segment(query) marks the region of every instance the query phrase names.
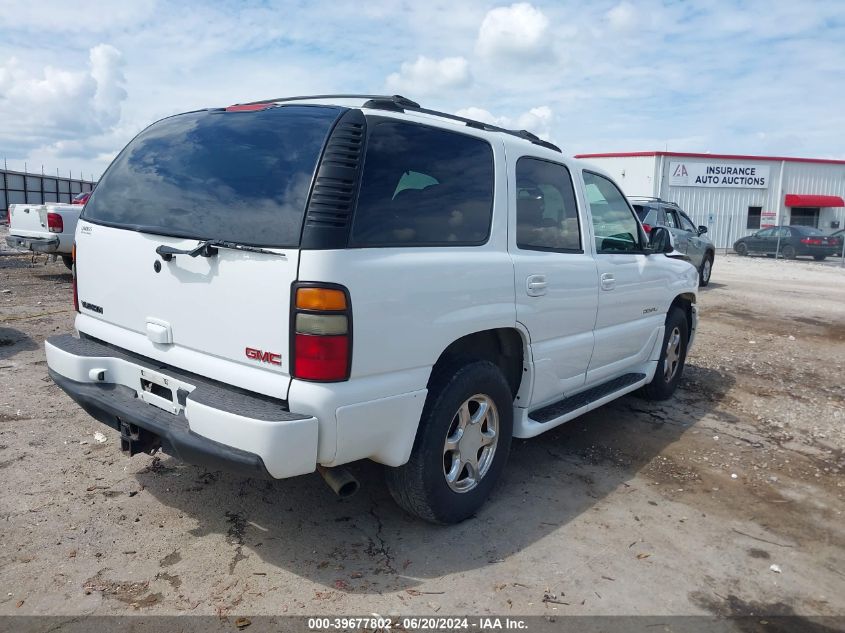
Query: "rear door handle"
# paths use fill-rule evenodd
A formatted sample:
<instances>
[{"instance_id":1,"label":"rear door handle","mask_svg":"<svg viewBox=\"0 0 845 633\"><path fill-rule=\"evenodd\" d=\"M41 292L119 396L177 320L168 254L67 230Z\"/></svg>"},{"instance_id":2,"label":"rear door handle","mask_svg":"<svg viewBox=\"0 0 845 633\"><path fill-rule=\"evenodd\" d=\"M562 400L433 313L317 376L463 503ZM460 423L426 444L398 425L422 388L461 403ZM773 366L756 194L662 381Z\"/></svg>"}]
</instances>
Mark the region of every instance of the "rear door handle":
<instances>
[{"instance_id":1,"label":"rear door handle","mask_svg":"<svg viewBox=\"0 0 845 633\"><path fill-rule=\"evenodd\" d=\"M538 274L536 275L530 275L526 280L526 291L529 296L541 296L546 294L547 290L547 283L545 275Z\"/></svg>"},{"instance_id":2,"label":"rear door handle","mask_svg":"<svg viewBox=\"0 0 845 633\"><path fill-rule=\"evenodd\" d=\"M602 273L600 278L601 282L601 286L602 290L611 290L615 288L615 276L611 273Z\"/></svg>"}]
</instances>

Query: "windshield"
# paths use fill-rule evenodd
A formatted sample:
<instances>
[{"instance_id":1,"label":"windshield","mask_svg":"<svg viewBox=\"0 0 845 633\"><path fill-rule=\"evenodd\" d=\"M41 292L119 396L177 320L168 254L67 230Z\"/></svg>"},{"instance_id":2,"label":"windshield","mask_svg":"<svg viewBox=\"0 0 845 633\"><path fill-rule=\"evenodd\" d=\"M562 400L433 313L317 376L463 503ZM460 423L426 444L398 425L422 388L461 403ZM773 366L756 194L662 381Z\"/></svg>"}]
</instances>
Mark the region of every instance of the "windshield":
<instances>
[{"instance_id":1,"label":"windshield","mask_svg":"<svg viewBox=\"0 0 845 633\"><path fill-rule=\"evenodd\" d=\"M271 108L259 111L226 112L222 110L209 110L178 115L155 123L136 137L111 164L85 207L83 218L94 222L153 233L203 239L217 239L258 246L292 247L299 244L303 216L313 175L327 136L342 109L334 107L297 105Z\"/></svg>"}]
</instances>

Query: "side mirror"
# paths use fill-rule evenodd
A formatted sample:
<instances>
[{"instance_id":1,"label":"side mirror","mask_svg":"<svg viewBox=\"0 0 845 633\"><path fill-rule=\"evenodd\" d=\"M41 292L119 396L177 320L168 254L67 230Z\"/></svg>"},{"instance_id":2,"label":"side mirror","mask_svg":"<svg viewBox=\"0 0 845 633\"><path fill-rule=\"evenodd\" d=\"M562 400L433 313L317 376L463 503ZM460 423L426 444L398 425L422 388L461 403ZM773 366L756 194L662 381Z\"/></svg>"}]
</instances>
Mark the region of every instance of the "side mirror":
<instances>
[{"instance_id":1,"label":"side mirror","mask_svg":"<svg viewBox=\"0 0 845 633\"><path fill-rule=\"evenodd\" d=\"M649 248L652 253L670 253L674 251L674 247L672 243L671 234L667 228L660 226L656 227L652 227L649 237Z\"/></svg>"},{"instance_id":2,"label":"side mirror","mask_svg":"<svg viewBox=\"0 0 845 633\"><path fill-rule=\"evenodd\" d=\"M698 227L698 234L701 235L702 235L708 232L708 228L706 226L700 225Z\"/></svg>"}]
</instances>

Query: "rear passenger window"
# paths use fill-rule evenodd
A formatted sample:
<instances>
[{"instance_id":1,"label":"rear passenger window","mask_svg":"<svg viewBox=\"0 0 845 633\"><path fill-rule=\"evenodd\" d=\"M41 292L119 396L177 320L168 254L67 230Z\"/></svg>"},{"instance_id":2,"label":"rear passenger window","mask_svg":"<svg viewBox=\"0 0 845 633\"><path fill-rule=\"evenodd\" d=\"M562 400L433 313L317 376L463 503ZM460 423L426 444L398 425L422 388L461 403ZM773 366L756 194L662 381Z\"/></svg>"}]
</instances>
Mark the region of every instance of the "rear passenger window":
<instances>
[{"instance_id":1,"label":"rear passenger window","mask_svg":"<svg viewBox=\"0 0 845 633\"><path fill-rule=\"evenodd\" d=\"M596 243L597 253L642 252L639 225L620 190L608 179L591 172L583 171L585 190L590 207Z\"/></svg>"},{"instance_id":2,"label":"rear passenger window","mask_svg":"<svg viewBox=\"0 0 845 633\"><path fill-rule=\"evenodd\" d=\"M493 151L486 141L467 135L422 125L396 121L380 121L372 127L368 140L361 186L352 228L351 245L356 246L451 246L484 244L488 239L492 215L494 184Z\"/></svg>"},{"instance_id":3,"label":"rear passenger window","mask_svg":"<svg viewBox=\"0 0 845 633\"><path fill-rule=\"evenodd\" d=\"M517 246L522 249L533 250L574 252L581 252L580 230L573 186L569 171L565 166L534 158L523 157L518 160L516 167L516 196Z\"/></svg>"}]
</instances>

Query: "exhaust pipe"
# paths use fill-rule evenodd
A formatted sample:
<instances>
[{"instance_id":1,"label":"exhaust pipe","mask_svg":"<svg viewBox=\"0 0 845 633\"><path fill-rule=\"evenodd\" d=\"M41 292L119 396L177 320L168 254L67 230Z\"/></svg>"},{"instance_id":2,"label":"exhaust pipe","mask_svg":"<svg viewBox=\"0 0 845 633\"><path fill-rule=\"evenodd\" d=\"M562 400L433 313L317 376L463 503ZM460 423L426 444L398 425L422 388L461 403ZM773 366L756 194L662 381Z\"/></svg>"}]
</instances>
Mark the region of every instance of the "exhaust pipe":
<instances>
[{"instance_id":1,"label":"exhaust pipe","mask_svg":"<svg viewBox=\"0 0 845 633\"><path fill-rule=\"evenodd\" d=\"M334 493L341 498L348 498L354 495L358 490L360 485L356 478L347 470L341 467L329 468L317 464L317 470Z\"/></svg>"}]
</instances>

